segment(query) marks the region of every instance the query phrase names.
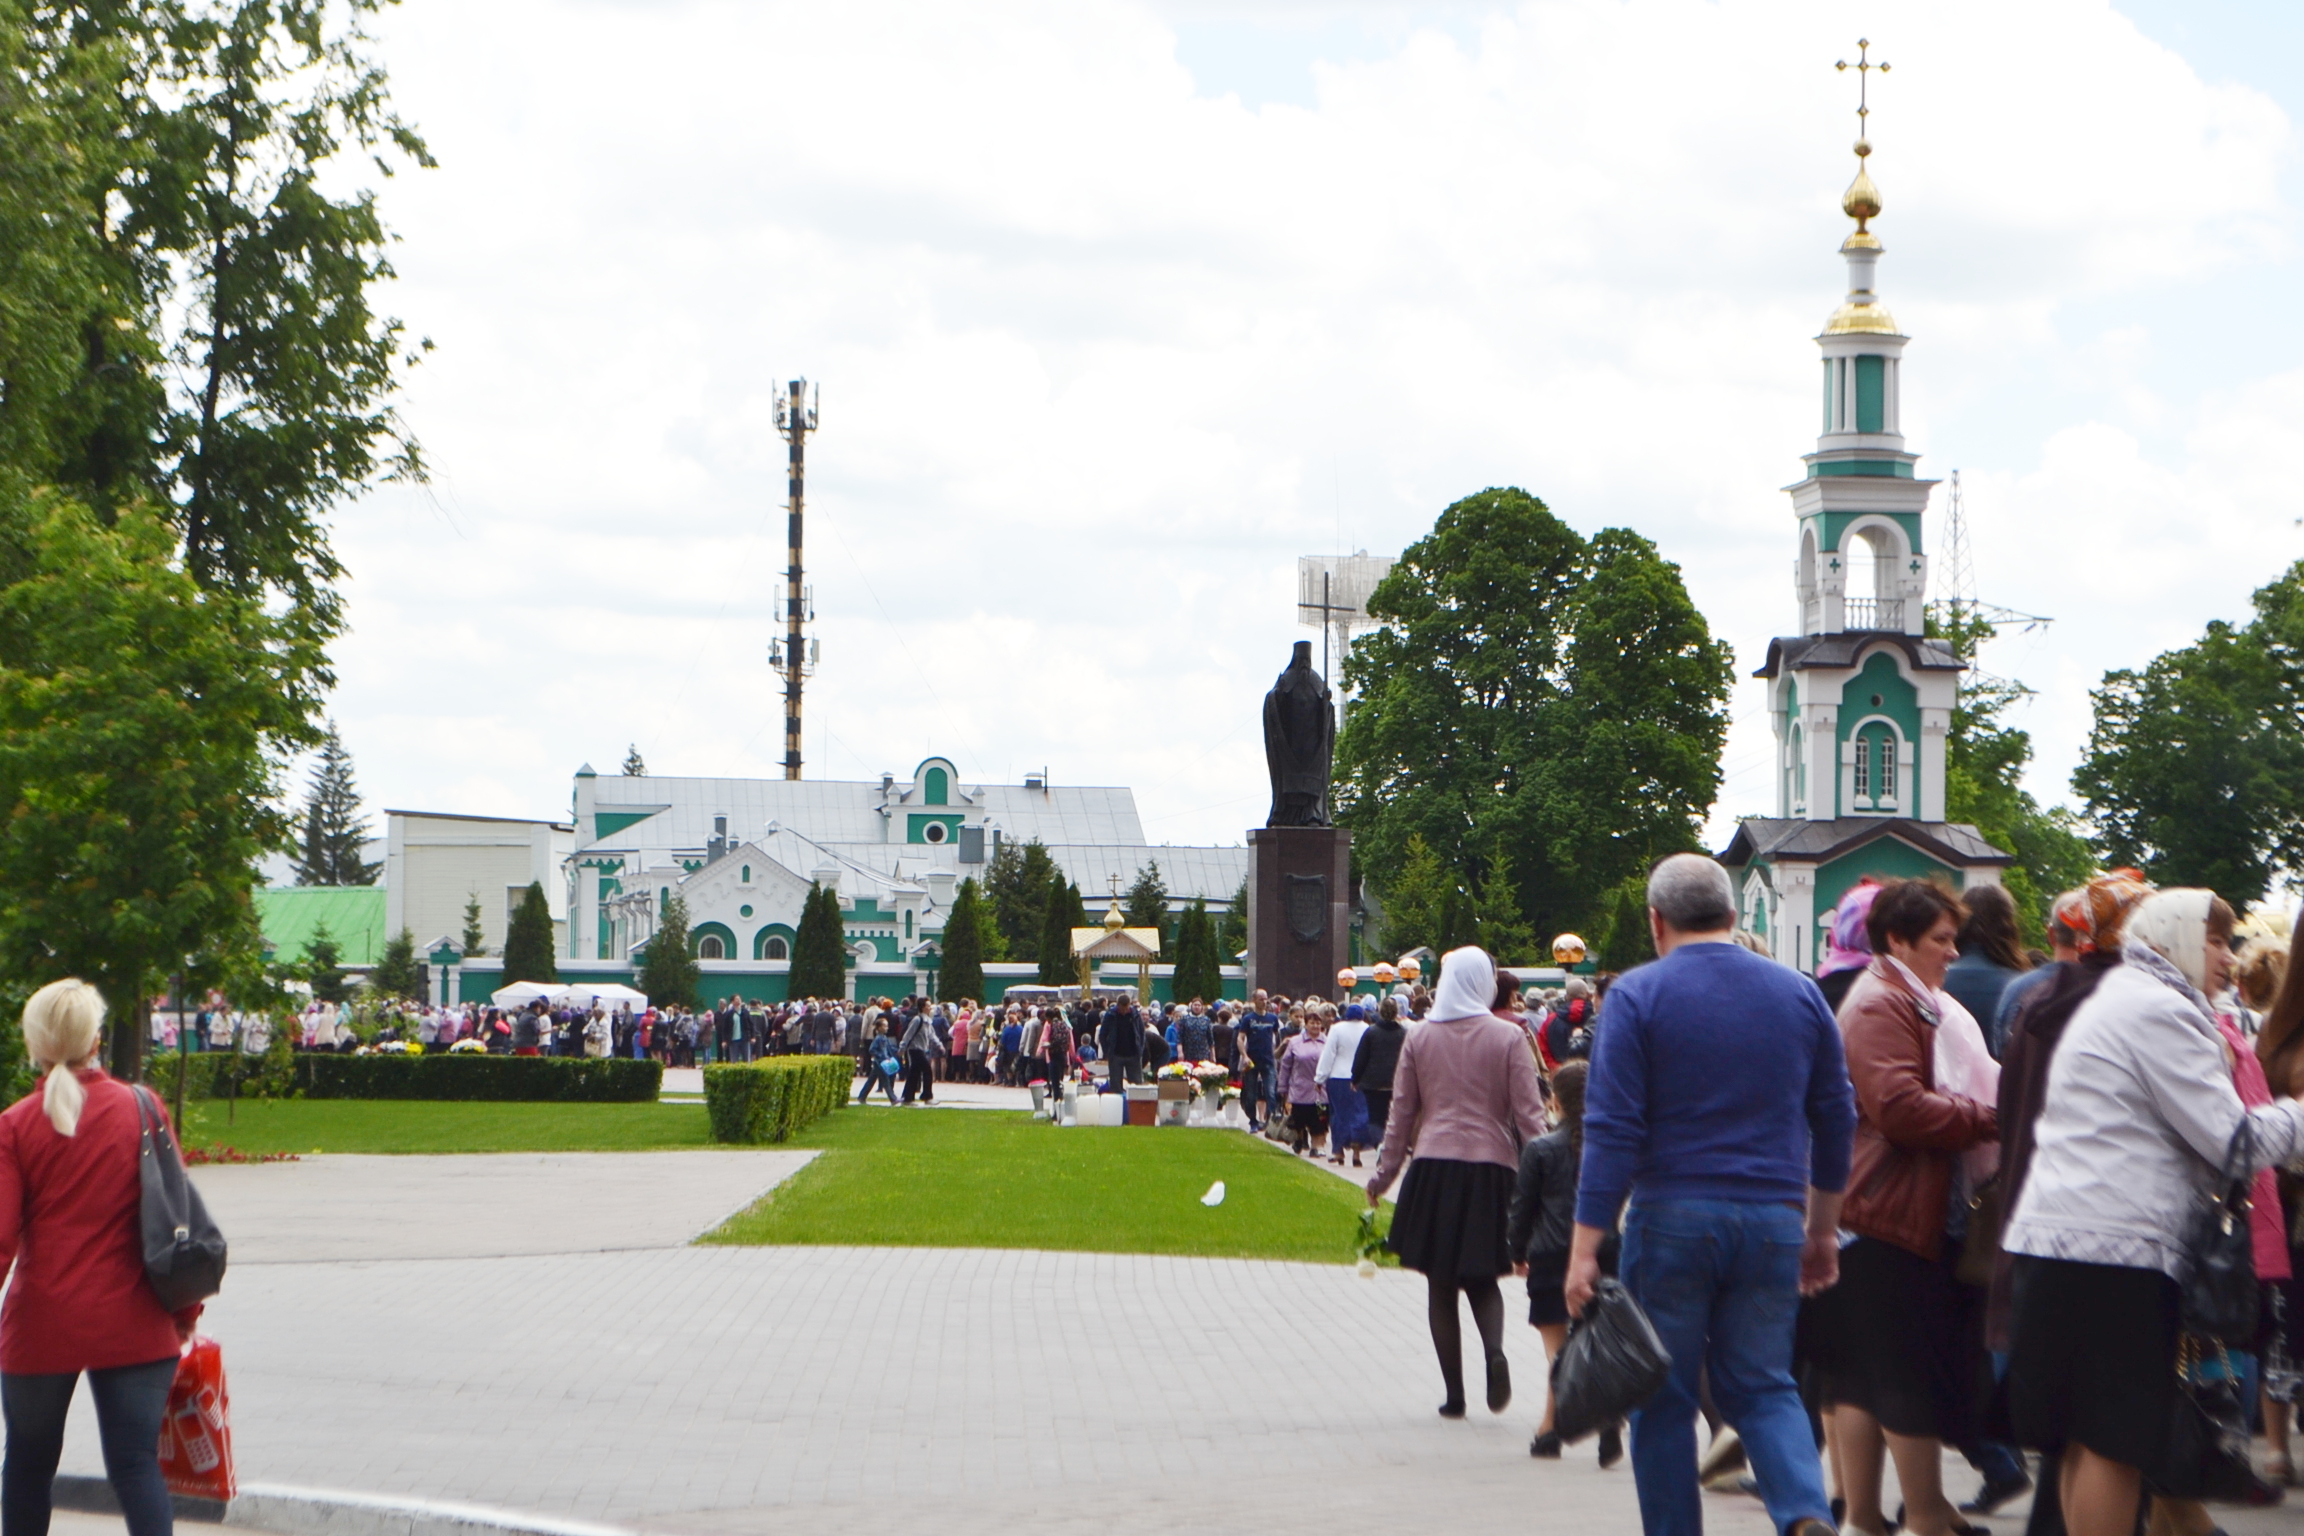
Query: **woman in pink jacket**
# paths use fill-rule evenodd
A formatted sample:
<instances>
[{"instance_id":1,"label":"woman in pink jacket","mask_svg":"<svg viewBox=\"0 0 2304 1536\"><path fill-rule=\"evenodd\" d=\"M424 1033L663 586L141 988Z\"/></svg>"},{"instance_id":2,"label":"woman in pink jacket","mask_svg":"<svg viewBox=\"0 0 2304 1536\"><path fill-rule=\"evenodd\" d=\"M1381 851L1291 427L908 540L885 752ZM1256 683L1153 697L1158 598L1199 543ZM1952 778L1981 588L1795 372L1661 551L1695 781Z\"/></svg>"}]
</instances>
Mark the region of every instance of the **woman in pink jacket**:
<instances>
[{"instance_id":1,"label":"woman in pink jacket","mask_svg":"<svg viewBox=\"0 0 2304 1536\"><path fill-rule=\"evenodd\" d=\"M1367 1188L1374 1207L1408 1164L1387 1244L1404 1265L1428 1277L1428 1319L1446 1390L1441 1416L1460 1419L1465 1412L1458 1291L1469 1300L1486 1358L1488 1407L1501 1414L1511 1401L1510 1377L1503 1349L1503 1304L1498 1282L1514 1265L1506 1233L1521 1145L1546 1131L1542 1092L1526 1032L1489 1011L1496 989L1495 963L1477 947L1464 947L1445 955L1438 993L1425 1022L1406 1036L1397 1066L1391 1112L1375 1177Z\"/></svg>"}]
</instances>

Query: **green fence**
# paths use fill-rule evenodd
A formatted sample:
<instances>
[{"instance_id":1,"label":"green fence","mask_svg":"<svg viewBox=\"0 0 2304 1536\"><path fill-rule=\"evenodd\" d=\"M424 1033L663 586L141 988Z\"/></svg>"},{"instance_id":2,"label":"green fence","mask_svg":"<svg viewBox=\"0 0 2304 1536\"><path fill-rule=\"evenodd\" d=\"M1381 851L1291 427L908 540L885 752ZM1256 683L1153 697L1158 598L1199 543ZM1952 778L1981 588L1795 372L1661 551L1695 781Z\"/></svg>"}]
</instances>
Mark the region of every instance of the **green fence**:
<instances>
[{"instance_id":1,"label":"green fence","mask_svg":"<svg viewBox=\"0 0 2304 1536\"><path fill-rule=\"evenodd\" d=\"M745 1065L711 1065L702 1070L711 1138L717 1142L747 1144L783 1142L809 1124L842 1105L853 1080L854 1059L838 1056L773 1058Z\"/></svg>"}]
</instances>

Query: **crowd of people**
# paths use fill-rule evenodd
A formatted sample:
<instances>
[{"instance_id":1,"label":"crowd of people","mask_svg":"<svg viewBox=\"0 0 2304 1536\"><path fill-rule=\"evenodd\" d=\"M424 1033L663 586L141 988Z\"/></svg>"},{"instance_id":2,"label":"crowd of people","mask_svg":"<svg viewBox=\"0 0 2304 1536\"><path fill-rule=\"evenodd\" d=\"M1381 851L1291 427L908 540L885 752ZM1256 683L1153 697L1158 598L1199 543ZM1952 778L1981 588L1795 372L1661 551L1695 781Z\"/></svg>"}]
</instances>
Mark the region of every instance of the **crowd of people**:
<instances>
[{"instance_id":1,"label":"crowd of people","mask_svg":"<svg viewBox=\"0 0 2304 1536\"><path fill-rule=\"evenodd\" d=\"M1447 1417L1466 1413L1460 1313L1468 1302L1486 1363L1485 1403L1498 1413L1511 1401L1500 1280L1525 1276L1531 1319L1554 1358L1605 1276L1619 1277L1672 1358L1665 1385L1630 1415L1630 1459L1650 1536L1700 1531L1702 1486L1753 1491L1789 1536L1969 1536L1984 1516L2032 1491L2029 1529L2041 1536L2211 1536L2209 1500L2268 1504L2299 1479L2289 1440L2301 1377L2289 1348L2304 1230L2304 1126L2304 968L2288 964L2304 930L2237 943L2234 909L2206 889L2154 889L2134 871L2113 871L2055 899L2040 951L2027 948L2009 895L1992 885L1958 895L1927 879L1862 880L1834 909L1827 957L1811 980L1739 928L1728 874L1708 857L1682 854L1657 866L1647 894L1657 961L1529 1008L1515 980L1476 948L1453 951L1395 1054L1370 1204L1400 1185L1389 1246L1425 1279ZM1982 1486L1956 1506L1940 1472L1948 1448L1977 1468ZM1548 1410L1531 1454L1563 1454ZM1604 1467L1624 1454L1624 1435L1609 1427L1599 1442ZM1891 1462L1903 1505L1891 1515L1882 1489ZM2252 1422L2265 1436L2260 1465L2245 1453Z\"/></svg>"}]
</instances>

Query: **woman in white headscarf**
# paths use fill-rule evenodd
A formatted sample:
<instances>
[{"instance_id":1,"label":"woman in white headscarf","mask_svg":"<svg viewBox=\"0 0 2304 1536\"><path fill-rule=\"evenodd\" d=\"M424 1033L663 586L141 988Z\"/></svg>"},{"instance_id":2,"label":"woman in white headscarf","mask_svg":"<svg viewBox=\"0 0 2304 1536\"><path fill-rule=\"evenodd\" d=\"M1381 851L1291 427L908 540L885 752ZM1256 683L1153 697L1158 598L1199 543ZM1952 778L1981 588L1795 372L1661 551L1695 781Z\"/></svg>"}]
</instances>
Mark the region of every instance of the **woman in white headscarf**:
<instances>
[{"instance_id":1,"label":"woman in white headscarf","mask_svg":"<svg viewBox=\"0 0 2304 1536\"><path fill-rule=\"evenodd\" d=\"M2304 1104L2284 1098L2250 1111L2241 1101L2207 998L2224 989L2232 966L2233 910L2208 890L2172 888L2149 896L2128 915L2121 958L2066 1025L2047 1078L2028 1171L2002 1238L2013 1260L2015 1301L2008 1378L2010 1410L2020 1443L2060 1457L2058 1492L2070 1536L2130 1536L2143 1480L2161 1470L2175 1404L2178 1291L2186 1225L2212 1187L2240 1124L2251 1122L2257 1163L2288 1163L2304 1152Z\"/></svg>"},{"instance_id":2,"label":"woman in white headscarf","mask_svg":"<svg viewBox=\"0 0 2304 1536\"><path fill-rule=\"evenodd\" d=\"M1477 947L1462 947L1445 955L1438 991L1424 1025L1406 1035L1396 1069L1392 1104L1376 1174L1367 1189L1373 1207L1408 1165L1387 1244L1406 1266L1427 1276L1429 1324L1447 1392L1440 1414L1460 1419L1465 1413L1458 1292L1469 1300L1487 1361L1487 1406L1499 1414L1510 1404L1511 1385L1503 1348L1503 1304L1498 1282L1513 1266L1506 1232L1521 1145L1546 1131L1541 1085L1524 1030L1490 1011L1497 987L1494 961Z\"/></svg>"}]
</instances>

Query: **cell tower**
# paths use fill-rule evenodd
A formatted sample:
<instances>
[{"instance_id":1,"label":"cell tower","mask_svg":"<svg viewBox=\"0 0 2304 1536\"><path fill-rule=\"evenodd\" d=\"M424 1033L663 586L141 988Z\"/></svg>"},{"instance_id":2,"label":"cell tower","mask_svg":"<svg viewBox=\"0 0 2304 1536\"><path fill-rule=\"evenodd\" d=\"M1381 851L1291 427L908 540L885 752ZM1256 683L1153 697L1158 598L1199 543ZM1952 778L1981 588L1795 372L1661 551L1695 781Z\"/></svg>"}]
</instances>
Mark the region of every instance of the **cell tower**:
<instances>
[{"instance_id":1,"label":"cell tower","mask_svg":"<svg viewBox=\"0 0 2304 1536\"><path fill-rule=\"evenodd\" d=\"M1945 593L1931 605L1946 631L1957 633L1979 621L1989 626L1995 636L2003 629L2014 628L2026 633L2048 626L2052 619L1980 601L1976 594L1974 569L1959 470L1950 473L1946 510ZM1965 686L2019 686L1982 670L1971 656Z\"/></svg>"},{"instance_id":2,"label":"cell tower","mask_svg":"<svg viewBox=\"0 0 2304 1536\"><path fill-rule=\"evenodd\" d=\"M1352 630L1371 626L1366 604L1371 594L1396 563L1394 557L1369 556L1364 549L1350 556L1299 558L1298 623L1323 630L1323 676L1335 684L1328 638L1333 631L1335 656L1339 657L1348 650Z\"/></svg>"},{"instance_id":3,"label":"cell tower","mask_svg":"<svg viewBox=\"0 0 2304 1536\"><path fill-rule=\"evenodd\" d=\"M775 403L775 425L788 444L788 552L787 587L781 608L786 630L784 640L770 644L771 667L784 678L785 716L784 778L795 781L802 778L802 703L804 679L813 674L818 658L817 643L805 638L804 626L814 619L812 589L804 585L803 544L805 440L818 426L817 402L804 379L794 379Z\"/></svg>"}]
</instances>

